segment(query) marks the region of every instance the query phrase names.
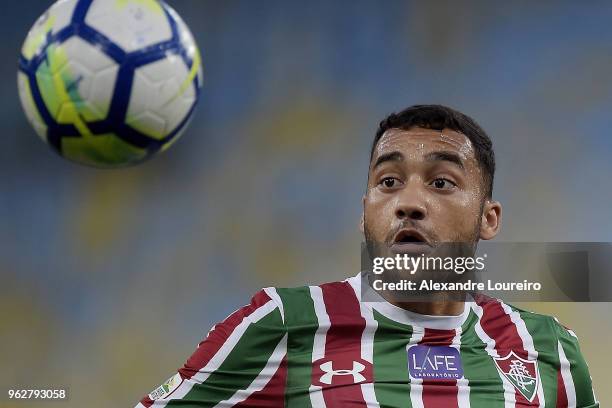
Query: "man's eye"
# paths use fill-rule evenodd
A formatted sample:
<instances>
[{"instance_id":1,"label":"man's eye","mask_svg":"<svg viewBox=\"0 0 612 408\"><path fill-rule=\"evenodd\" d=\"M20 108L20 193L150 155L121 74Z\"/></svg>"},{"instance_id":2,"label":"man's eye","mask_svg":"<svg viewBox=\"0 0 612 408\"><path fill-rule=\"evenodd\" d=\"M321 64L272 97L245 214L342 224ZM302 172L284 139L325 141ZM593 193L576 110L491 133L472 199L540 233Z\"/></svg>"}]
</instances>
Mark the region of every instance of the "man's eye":
<instances>
[{"instance_id":1,"label":"man's eye","mask_svg":"<svg viewBox=\"0 0 612 408\"><path fill-rule=\"evenodd\" d=\"M456 184L449 180L444 178L438 178L432 181L431 185L433 186L437 189L450 189L457 186L456 185Z\"/></svg>"},{"instance_id":2,"label":"man's eye","mask_svg":"<svg viewBox=\"0 0 612 408\"><path fill-rule=\"evenodd\" d=\"M399 182L399 180L393 177L386 177L380 181L382 182L378 183L380 184L387 188L392 188L397 186Z\"/></svg>"}]
</instances>

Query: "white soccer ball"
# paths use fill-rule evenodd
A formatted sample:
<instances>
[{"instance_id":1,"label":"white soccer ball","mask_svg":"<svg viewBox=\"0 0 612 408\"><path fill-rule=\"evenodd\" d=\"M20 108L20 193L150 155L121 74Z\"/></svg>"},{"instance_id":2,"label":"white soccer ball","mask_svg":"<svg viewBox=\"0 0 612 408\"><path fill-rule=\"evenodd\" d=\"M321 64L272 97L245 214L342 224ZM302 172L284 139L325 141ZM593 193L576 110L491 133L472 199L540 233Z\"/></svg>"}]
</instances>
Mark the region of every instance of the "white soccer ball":
<instances>
[{"instance_id":1,"label":"white soccer ball","mask_svg":"<svg viewBox=\"0 0 612 408\"><path fill-rule=\"evenodd\" d=\"M19 62L18 85L21 102L27 117L38 135L64 157L83 164L99 167L118 167L138 163L169 147L185 129L197 102L202 81L201 57L191 32L175 11L162 1L154 0L60 0L51 6L36 22L29 32L23 45Z\"/></svg>"}]
</instances>

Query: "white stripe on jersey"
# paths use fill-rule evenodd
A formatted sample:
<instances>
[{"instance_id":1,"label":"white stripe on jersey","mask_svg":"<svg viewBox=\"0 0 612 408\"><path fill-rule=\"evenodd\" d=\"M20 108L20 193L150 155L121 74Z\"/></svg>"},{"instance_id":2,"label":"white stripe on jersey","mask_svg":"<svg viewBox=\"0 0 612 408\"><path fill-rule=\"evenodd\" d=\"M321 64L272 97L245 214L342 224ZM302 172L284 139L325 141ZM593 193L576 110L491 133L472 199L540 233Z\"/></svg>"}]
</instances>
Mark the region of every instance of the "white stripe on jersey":
<instances>
[{"instance_id":1,"label":"white stripe on jersey","mask_svg":"<svg viewBox=\"0 0 612 408\"><path fill-rule=\"evenodd\" d=\"M574 331L562 325L556 317L553 317L556 322L561 326L563 326L568 333L577 340L578 340L578 338ZM573 380L571 376L571 372L570 372L568 368L568 372L570 375L570 377L569 377L572 382L572 387L574 391L574 401L576 397L575 394L575 388L573 385ZM592 388L593 401L597 403L599 403L595 394L594 388ZM590 377L591 381L593 384L592 377ZM568 405L569 403L569 395L568 397ZM561 345L559 345L559 346L561 350ZM573 403L576 404L576 402Z\"/></svg>"},{"instance_id":2,"label":"white stripe on jersey","mask_svg":"<svg viewBox=\"0 0 612 408\"><path fill-rule=\"evenodd\" d=\"M312 362L322 358L325 356L325 344L327 332L330 326L330 322L323 299L322 289L318 286L309 286L310 294L314 304L314 308L318 323L318 327L314 336L312 355ZM313 407L320 408L326 408L321 386L310 385L309 390L310 399Z\"/></svg>"},{"instance_id":3,"label":"white stripe on jersey","mask_svg":"<svg viewBox=\"0 0 612 408\"><path fill-rule=\"evenodd\" d=\"M568 328L562 325L559 320L555 317L553 315L553 319L561 326L573 337L577 339L578 339L577 334L576 336L575 332Z\"/></svg>"},{"instance_id":4,"label":"white stripe on jersey","mask_svg":"<svg viewBox=\"0 0 612 408\"><path fill-rule=\"evenodd\" d=\"M422 383L422 379L418 378L413 378L410 374L410 397L413 408L424 408L422 397L423 386ZM410 348L416 345L423 339L425 331L422 327L413 326L413 333L408 344L407 344L406 348L407 356Z\"/></svg>"},{"instance_id":5,"label":"white stripe on jersey","mask_svg":"<svg viewBox=\"0 0 612 408\"><path fill-rule=\"evenodd\" d=\"M246 331L249 326L257 322L275 310L277 306L275 302L271 300L255 310L249 315L243 318L240 324L235 327L231 334L221 347L205 366L189 379L184 380L175 391L171 394L169 399L165 399L155 400L151 406L154 407L164 407L170 400L183 398L192 388L194 385L203 383L213 372L217 370L231 352Z\"/></svg>"},{"instance_id":6,"label":"white stripe on jersey","mask_svg":"<svg viewBox=\"0 0 612 408\"><path fill-rule=\"evenodd\" d=\"M567 358L563 348L560 342L558 340L558 351L560 363L560 367L561 375L563 382L567 398L568 408L576 408L576 397L575 388L573 380L570 369L570 363Z\"/></svg>"},{"instance_id":7,"label":"white stripe on jersey","mask_svg":"<svg viewBox=\"0 0 612 408\"><path fill-rule=\"evenodd\" d=\"M374 342L374 336L378 326L378 322L374 319L372 310L361 301L360 285L361 281L350 278L346 280L352 287L359 303L361 315L364 319L366 323L365 329L362 334L361 345L361 358L373 364ZM364 399L368 408L379 408L380 406L376 398L373 382L361 384L361 388Z\"/></svg>"},{"instance_id":8,"label":"white stripe on jersey","mask_svg":"<svg viewBox=\"0 0 612 408\"><path fill-rule=\"evenodd\" d=\"M263 289L266 294L274 301L276 302L279 308L279 309L283 323L284 324L285 322L284 307L281 299L276 290L276 288L272 287L268 287Z\"/></svg>"},{"instance_id":9,"label":"white stripe on jersey","mask_svg":"<svg viewBox=\"0 0 612 408\"><path fill-rule=\"evenodd\" d=\"M465 377L457 380L458 392L458 408L470 408L470 401L469 397L470 393L469 380ZM460 354L462 327L455 328L456 334L452 341L451 347L454 347Z\"/></svg>"},{"instance_id":10,"label":"white stripe on jersey","mask_svg":"<svg viewBox=\"0 0 612 408\"><path fill-rule=\"evenodd\" d=\"M534 346L533 339L527 328L525 323L518 312L517 312L500 300L499 302L504 311L515 325L523 344L523 348L527 351L529 360L536 361L536 368L539 372L536 372L537 378L537 392L539 407L544 407L545 404L543 388L539 371L539 366L537 363L538 353Z\"/></svg>"},{"instance_id":11,"label":"white stripe on jersey","mask_svg":"<svg viewBox=\"0 0 612 408\"><path fill-rule=\"evenodd\" d=\"M497 352L495 340L488 336L488 334L482 329L481 320L483 316L483 309L474 301L471 306L478 318L474 328L477 335L485 344L485 350L492 358L499 357L499 353ZM515 397L515 388L503 374L496 370L502 382L504 390L504 408L514 408L516 404Z\"/></svg>"},{"instance_id":12,"label":"white stripe on jersey","mask_svg":"<svg viewBox=\"0 0 612 408\"><path fill-rule=\"evenodd\" d=\"M266 365L258 375L246 389L236 391L230 399L219 402L214 408L230 408L245 400L254 393L263 389L269 382L277 371L287 351L287 334L286 334L278 344L268 360Z\"/></svg>"}]
</instances>

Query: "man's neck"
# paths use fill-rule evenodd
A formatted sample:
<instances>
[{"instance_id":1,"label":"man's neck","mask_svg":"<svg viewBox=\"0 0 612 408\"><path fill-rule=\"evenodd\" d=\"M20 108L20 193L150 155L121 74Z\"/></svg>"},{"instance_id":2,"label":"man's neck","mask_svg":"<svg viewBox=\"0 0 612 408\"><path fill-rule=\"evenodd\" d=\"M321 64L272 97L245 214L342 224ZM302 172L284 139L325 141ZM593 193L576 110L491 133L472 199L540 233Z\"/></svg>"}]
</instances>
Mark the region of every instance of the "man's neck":
<instances>
[{"instance_id":1,"label":"man's neck","mask_svg":"<svg viewBox=\"0 0 612 408\"><path fill-rule=\"evenodd\" d=\"M419 301L414 301L398 300L394 299L394 293L385 291L377 291L373 289L370 281L369 287L373 290L386 301L391 304L402 309L415 313L423 315L438 316L459 316L465 311L465 301L457 300L456 296L450 296L448 293L442 292L431 294L427 302ZM368 276L368 281L372 278Z\"/></svg>"},{"instance_id":2,"label":"man's neck","mask_svg":"<svg viewBox=\"0 0 612 408\"><path fill-rule=\"evenodd\" d=\"M466 304L462 301L442 301L420 302L402 302L390 301L389 303L406 310L423 315L440 316L458 316L462 314Z\"/></svg>"},{"instance_id":3,"label":"man's neck","mask_svg":"<svg viewBox=\"0 0 612 408\"><path fill-rule=\"evenodd\" d=\"M465 302L463 301L456 300L456 298L450 298L448 294L443 292L439 293L431 294L431 299L425 302L421 301L404 301L394 299L393 294L383 291L378 293L388 302L398 307L418 314L436 316L458 316L462 314L465 308Z\"/></svg>"}]
</instances>

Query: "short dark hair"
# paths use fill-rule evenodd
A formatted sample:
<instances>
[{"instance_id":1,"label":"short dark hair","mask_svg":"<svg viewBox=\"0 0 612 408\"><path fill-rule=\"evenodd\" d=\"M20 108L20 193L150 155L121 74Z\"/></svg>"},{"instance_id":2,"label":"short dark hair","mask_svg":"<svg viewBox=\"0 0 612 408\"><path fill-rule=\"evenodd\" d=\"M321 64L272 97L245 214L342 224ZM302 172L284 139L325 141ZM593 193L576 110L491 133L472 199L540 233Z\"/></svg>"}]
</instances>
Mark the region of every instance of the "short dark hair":
<instances>
[{"instance_id":1,"label":"short dark hair","mask_svg":"<svg viewBox=\"0 0 612 408\"><path fill-rule=\"evenodd\" d=\"M371 148L370 161L371 161L378 142L384 133L390 129L408 130L415 127L437 130L450 129L463 134L470 140L475 149L476 158L483 171L483 184L487 198L492 196L495 167L495 159L492 142L487 134L474 119L454 109L441 105L413 105L397 113L392 113L380 122Z\"/></svg>"}]
</instances>

